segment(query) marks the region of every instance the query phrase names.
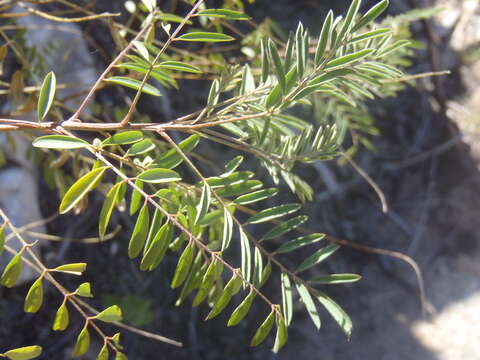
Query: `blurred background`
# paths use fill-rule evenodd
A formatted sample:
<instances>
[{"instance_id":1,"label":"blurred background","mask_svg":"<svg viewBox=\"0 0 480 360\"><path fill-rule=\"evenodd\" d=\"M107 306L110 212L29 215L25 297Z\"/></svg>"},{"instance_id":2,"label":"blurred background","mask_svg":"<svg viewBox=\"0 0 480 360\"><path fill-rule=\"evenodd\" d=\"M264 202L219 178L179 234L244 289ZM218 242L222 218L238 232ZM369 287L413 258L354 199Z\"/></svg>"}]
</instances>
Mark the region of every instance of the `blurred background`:
<instances>
[{"instance_id":1,"label":"blurred background","mask_svg":"<svg viewBox=\"0 0 480 360\"><path fill-rule=\"evenodd\" d=\"M255 308L247 320L234 328L226 328L227 313L210 322L203 321L207 308L190 308L188 303L175 308L176 294L170 290L168 282L177 261L176 255L167 258L165 268L152 274L140 273L119 245L128 241L129 233L122 230L113 242L85 245L71 241L49 242L41 249L44 261L88 261L89 267L85 281L92 281L97 298L92 302L104 306L119 302L125 312L127 323L182 341L184 346L179 348L124 332L122 342L130 359L236 359L407 360L480 360L480 235L478 229L480 177L478 165L480 157L480 2L476 0L392 0L387 15L399 15L415 9L438 8L426 17L413 22L409 27L419 45L408 74L451 70L451 75L419 79L393 97L371 101L367 104L380 135L369 138L374 149L361 148L355 155L356 162L373 178L385 195L390 210L384 214L373 190L352 167L335 161L300 168L299 172L314 188L315 200L307 205L306 212L310 217L308 229L327 233L350 242L323 266L333 273L357 273L363 277L359 283L330 287L329 292L352 318L355 327L349 342L326 313L322 312L322 327L318 333L299 302L287 347L275 356L266 345L251 349L248 345L255 326L264 315L263 308ZM37 343L45 348L42 359L67 359L83 322L74 318L69 332L55 333L50 330L55 308L61 300L52 288L46 294L46 304L52 308L34 315L24 314L21 304L28 284L12 289L0 288L0 350ZM32 166L20 156L9 155L0 168L0 204L20 224L48 218L57 210L58 198ZM337 14L345 13L350 0L257 0L246 6L246 12L261 24L268 17L285 31L294 30L300 20L316 35L326 13L331 7ZM74 77L93 80L109 60L114 49L107 24L96 22L69 27L81 50L72 56L76 59ZM142 109L152 117L170 119L196 109L205 101L207 82L184 81L190 93L171 91L162 98L162 104L141 103ZM103 200L100 196L91 200L95 205L73 219L56 218L36 230L68 239L95 237L97 224L94 220ZM23 33L26 45L44 42L56 34L51 22L33 17L0 18L0 30L12 33L14 25L36 30ZM400 258L378 254L372 248L395 251L413 258L421 271L425 287L425 302L422 309L418 280L411 266ZM125 12L123 1L96 0L88 2L94 11ZM4 61L1 80L9 79L19 65L12 56ZM96 99L105 108L114 107L118 99L103 91ZM5 113L11 97L0 95L0 113ZM117 222L125 227L132 226L132 219L118 214ZM280 288L272 284L266 290L278 298ZM7 150L9 140L2 136L0 145ZM363 11L373 5L375 1L363 1ZM167 9L173 1L159 1ZM92 353L84 359L95 359ZM57 48L62 57L67 55Z\"/></svg>"}]
</instances>

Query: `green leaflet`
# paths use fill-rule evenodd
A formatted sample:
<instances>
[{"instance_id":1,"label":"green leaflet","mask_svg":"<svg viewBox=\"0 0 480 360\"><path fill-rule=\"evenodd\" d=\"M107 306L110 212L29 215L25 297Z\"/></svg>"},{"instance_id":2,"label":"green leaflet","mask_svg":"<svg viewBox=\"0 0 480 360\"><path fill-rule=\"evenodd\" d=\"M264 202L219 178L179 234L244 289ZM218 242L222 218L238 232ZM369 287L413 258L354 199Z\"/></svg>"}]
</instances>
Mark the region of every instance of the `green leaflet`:
<instances>
[{"instance_id":1,"label":"green leaflet","mask_svg":"<svg viewBox=\"0 0 480 360\"><path fill-rule=\"evenodd\" d=\"M277 254L285 253L293 251L304 246L310 245L320 241L325 238L325 234L315 233L309 235L297 238L286 243L280 246L274 253Z\"/></svg>"},{"instance_id":2,"label":"green leaflet","mask_svg":"<svg viewBox=\"0 0 480 360\"><path fill-rule=\"evenodd\" d=\"M211 190L207 183L204 183L200 200L196 208L196 212L195 223L196 224L206 215L210 206L211 200Z\"/></svg>"},{"instance_id":3,"label":"green leaflet","mask_svg":"<svg viewBox=\"0 0 480 360\"><path fill-rule=\"evenodd\" d=\"M190 242L187 246L182 254L179 259L175 273L171 283L171 288L176 288L183 284L187 276L192 264L194 257L196 248L194 243Z\"/></svg>"},{"instance_id":4,"label":"green leaflet","mask_svg":"<svg viewBox=\"0 0 480 360\"><path fill-rule=\"evenodd\" d=\"M0 285L10 288L14 286L18 279L21 273L23 268L23 264L21 256L21 253L17 253L10 261L6 267L0 279Z\"/></svg>"},{"instance_id":5,"label":"green leaflet","mask_svg":"<svg viewBox=\"0 0 480 360\"><path fill-rule=\"evenodd\" d=\"M4 356L11 360L28 360L33 359L41 355L42 351L42 347L41 347L37 345L32 345L34 346L20 347L22 348L13 349L8 351L3 354Z\"/></svg>"},{"instance_id":6,"label":"green leaflet","mask_svg":"<svg viewBox=\"0 0 480 360\"><path fill-rule=\"evenodd\" d=\"M297 269L296 272L301 272L306 270L312 267L313 266L318 264L326 259L336 251L340 248L340 246L336 244L331 244L320 249L303 261Z\"/></svg>"},{"instance_id":7,"label":"green leaflet","mask_svg":"<svg viewBox=\"0 0 480 360\"><path fill-rule=\"evenodd\" d=\"M59 211L62 214L66 213L72 209L82 198L88 194L88 192L95 188L102 178L104 174L108 167L99 167L91 171L76 181L68 190L65 194L60 205Z\"/></svg>"},{"instance_id":8,"label":"green leaflet","mask_svg":"<svg viewBox=\"0 0 480 360\"><path fill-rule=\"evenodd\" d=\"M286 343L288 338L288 334L287 325L282 315L278 313L277 312L275 317L276 321L276 324L277 328L275 342L272 350L274 353L278 353L278 352Z\"/></svg>"},{"instance_id":9,"label":"green leaflet","mask_svg":"<svg viewBox=\"0 0 480 360\"><path fill-rule=\"evenodd\" d=\"M176 61L164 61L154 67L156 68L164 68L166 69L179 71L192 73L196 73L198 74L203 72L200 69L195 66L191 65L187 63Z\"/></svg>"},{"instance_id":10,"label":"green leaflet","mask_svg":"<svg viewBox=\"0 0 480 360\"><path fill-rule=\"evenodd\" d=\"M241 195L257 189L263 186L262 181L256 180L247 180L247 181L230 185L216 190L216 195L223 197L229 197Z\"/></svg>"},{"instance_id":11,"label":"green leaflet","mask_svg":"<svg viewBox=\"0 0 480 360\"><path fill-rule=\"evenodd\" d=\"M148 209L148 205L149 204L145 203L142 208L139 214L131 237L128 248L128 255L130 259L138 257L142 250L145 243L148 232L149 227L150 217Z\"/></svg>"},{"instance_id":12,"label":"green leaflet","mask_svg":"<svg viewBox=\"0 0 480 360\"><path fill-rule=\"evenodd\" d=\"M250 282L251 276L251 250L248 238L244 231L240 227L239 230L240 234L241 252L241 271L246 282Z\"/></svg>"},{"instance_id":13,"label":"green leaflet","mask_svg":"<svg viewBox=\"0 0 480 360\"><path fill-rule=\"evenodd\" d=\"M275 313L273 309L264 321L257 330L250 344L251 347L256 346L262 343L268 335L272 329L275 318Z\"/></svg>"},{"instance_id":14,"label":"green leaflet","mask_svg":"<svg viewBox=\"0 0 480 360\"><path fill-rule=\"evenodd\" d=\"M175 148L169 150L165 153L156 159L155 164L160 167L170 169L174 168L183 162L183 157L177 152ZM200 139L199 135L194 134L189 137L178 144L178 146L184 154L188 154L190 152L195 149L198 144Z\"/></svg>"},{"instance_id":15,"label":"green leaflet","mask_svg":"<svg viewBox=\"0 0 480 360\"><path fill-rule=\"evenodd\" d=\"M201 285L199 290L193 301L193 306L197 306L202 303L210 291L215 281L221 276L223 269L223 263L216 259L211 261L203 277Z\"/></svg>"},{"instance_id":16,"label":"green leaflet","mask_svg":"<svg viewBox=\"0 0 480 360\"><path fill-rule=\"evenodd\" d=\"M115 360L128 360L127 356L119 351L117 351L116 354Z\"/></svg>"},{"instance_id":17,"label":"green leaflet","mask_svg":"<svg viewBox=\"0 0 480 360\"><path fill-rule=\"evenodd\" d=\"M253 192L248 194L242 195L237 198L236 198L234 202L240 205L245 205L261 201L269 198L274 196L278 193L278 189L274 188L268 188L270 189L265 189Z\"/></svg>"},{"instance_id":18,"label":"green leaflet","mask_svg":"<svg viewBox=\"0 0 480 360\"><path fill-rule=\"evenodd\" d=\"M50 109L54 99L56 88L56 77L53 72L49 72L44 79L39 93L39 97L37 107L37 114L39 122L43 121Z\"/></svg>"},{"instance_id":19,"label":"green leaflet","mask_svg":"<svg viewBox=\"0 0 480 360\"><path fill-rule=\"evenodd\" d=\"M320 329L321 323L319 315L317 309L309 291L302 282L295 281L296 286L302 300L306 308L308 313L317 329Z\"/></svg>"},{"instance_id":20,"label":"green leaflet","mask_svg":"<svg viewBox=\"0 0 480 360\"><path fill-rule=\"evenodd\" d=\"M82 273L86 270L87 264L88 263L69 263L71 264L66 264L59 266L54 269L54 271L67 273L75 275L82 275Z\"/></svg>"},{"instance_id":21,"label":"green leaflet","mask_svg":"<svg viewBox=\"0 0 480 360\"><path fill-rule=\"evenodd\" d=\"M255 293L252 289L247 297L242 301L234 311L228 321L227 326L229 327L237 325L248 313L254 298L255 298Z\"/></svg>"},{"instance_id":22,"label":"green leaflet","mask_svg":"<svg viewBox=\"0 0 480 360\"><path fill-rule=\"evenodd\" d=\"M263 210L252 216L247 220L247 224L253 224L262 223L268 221L293 213L297 211L302 207L298 204L286 204L282 205Z\"/></svg>"},{"instance_id":23,"label":"green leaflet","mask_svg":"<svg viewBox=\"0 0 480 360\"><path fill-rule=\"evenodd\" d=\"M256 89L255 79L252 73L250 66L247 64L244 66L244 70L242 74L242 80L240 86L239 93L240 95L244 95L252 92ZM235 157L237 158L241 157L243 161L243 157L239 156Z\"/></svg>"},{"instance_id":24,"label":"green leaflet","mask_svg":"<svg viewBox=\"0 0 480 360\"><path fill-rule=\"evenodd\" d=\"M101 210L99 220L99 236L101 240L102 240L106 232L107 227L113 210L117 202L119 190L123 183L124 182L119 182L112 187L107 194L104 200Z\"/></svg>"},{"instance_id":25,"label":"green leaflet","mask_svg":"<svg viewBox=\"0 0 480 360\"><path fill-rule=\"evenodd\" d=\"M109 352L106 344L104 344L101 349L98 355L97 356L96 360L108 360L109 356Z\"/></svg>"},{"instance_id":26,"label":"green leaflet","mask_svg":"<svg viewBox=\"0 0 480 360\"><path fill-rule=\"evenodd\" d=\"M135 143L141 141L143 138L143 133L140 131L133 130L135 131L127 131L119 132L109 137L102 142L102 146L121 145L126 145Z\"/></svg>"},{"instance_id":27,"label":"green leaflet","mask_svg":"<svg viewBox=\"0 0 480 360\"><path fill-rule=\"evenodd\" d=\"M119 65L119 68L126 69L138 72L145 74L149 71L149 64L141 58L133 56L128 56L136 62L134 63L123 63ZM178 88L177 82L168 73L158 70L154 70L150 72L150 76L161 83L163 85L167 87L172 86Z\"/></svg>"},{"instance_id":28,"label":"green leaflet","mask_svg":"<svg viewBox=\"0 0 480 360\"><path fill-rule=\"evenodd\" d=\"M55 331L63 331L68 327L69 323L69 314L68 309L65 302L64 301L57 311L52 328Z\"/></svg>"},{"instance_id":29,"label":"green leaflet","mask_svg":"<svg viewBox=\"0 0 480 360\"><path fill-rule=\"evenodd\" d=\"M24 306L24 311L28 313L36 313L41 307L43 303L44 294L43 287L43 279L44 278L40 277L33 283L29 290L25 299Z\"/></svg>"},{"instance_id":30,"label":"green leaflet","mask_svg":"<svg viewBox=\"0 0 480 360\"><path fill-rule=\"evenodd\" d=\"M133 78L117 76L113 76L104 80L110 82L120 85L130 88L131 88L138 91L140 89L142 82ZM145 83L142 89L142 93L143 92L150 95L157 96L161 96L161 94L160 90L153 86L147 83Z\"/></svg>"},{"instance_id":31,"label":"green leaflet","mask_svg":"<svg viewBox=\"0 0 480 360\"><path fill-rule=\"evenodd\" d=\"M392 30L388 28L380 28L382 29L378 29L367 32L353 38L348 42L352 44L373 39L380 37L383 37L392 33Z\"/></svg>"},{"instance_id":32,"label":"green leaflet","mask_svg":"<svg viewBox=\"0 0 480 360\"><path fill-rule=\"evenodd\" d=\"M224 223L221 250L223 251L229 247L232 238L233 232L233 220L232 216L227 208L226 208L222 211L224 211Z\"/></svg>"},{"instance_id":33,"label":"green leaflet","mask_svg":"<svg viewBox=\"0 0 480 360\"><path fill-rule=\"evenodd\" d=\"M138 179L145 182L158 184L160 183L164 183L180 181L181 179L178 173L172 170L168 169L157 168L153 168L145 171L140 174L137 178Z\"/></svg>"},{"instance_id":34,"label":"green leaflet","mask_svg":"<svg viewBox=\"0 0 480 360\"><path fill-rule=\"evenodd\" d=\"M308 220L308 216L298 216L296 217L291 219L287 221L276 226L269 231L261 238L261 240L265 240L274 239L281 236L286 233L293 230Z\"/></svg>"},{"instance_id":35,"label":"green leaflet","mask_svg":"<svg viewBox=\"0 0 480 360\"><path fill-rule=\"evenodd\" d=\"M122 312L119 306L115 305L113 305L100 312L100 313L95 316L96 319L107 323L111 323L121 321L123 317Z\"/></svg>"},{"instance_id":36,"label":"green leaflet","mask_svg":"<svg viewBox=\"0 0 480 360\"><path fill-rule=\"evenodd\" d=\"M337 69L324 73L310 81L308 84L309 87L327 83L338 78L355 73L354 71L350 69L343 68L341 69Z\"/></svg>"},{"instance_id":37,"label":"green leaflet","mask_svg":"<svg viewBox=\"0 0 480 360\"><path fill-rule=\"evenodd\" d=\"M270 52L275 68L276 76L281 88L283 93L287 92L286 85L285 74L285 70L281 60L274 42L270 39L269 38L268 43L268 44Z\"/></svg>"},{"instance_id":38,"label":"green leaflet","mask_svg":"<svg viewBox=\"0 0 480 360\"><path fill-rule=\"evenodd\" d=\"M215 17L230 20L249 20L250 18L249 16L241 12L228 9L205 9L205 10L198 11L197 16L202 16Z\"/></svg>"},{"instance_id":39,"label":"green leaflet","mask_svg":"<svg viewBox=\"0 0 480 360\"><path fill-rule=\"evenodd\" d=\"M293 314L293 293L291 283L288 275L282 272L281 275L281 279L282 301L282 308L284 317L286 320L287 325L290 325L292 320Z\"/></svg>"},{"instance_id":40,"label":"green leaflet","mask_svg":"<svg viewBox=\"0 0 480 360\"><path fill-rule=\"evenodd\" d=\"M192 32L184 34L174 40L185 41L189 41L210 42L223 42L235 40L234 38L228 35L220 33L204 32Z\"/></svg>"},{"instance_id":41,"label":"green leaflet","mask_svg":"<svg viewBox=\"0 0 480 360\"><path fill-rule=\"evenodd\" d=\"M358 281L362 278L361 277L360 275L352 274L329 274L331 275L326 275L315 277L316 278L310 280L310 283L315 284L323 284L321 285L336 284L349 283Z\"/></svg>"},{"instance_id":42,"label":"green leaflet","mask_svg":"<svg viewBox=\"0 0 480 360\"><path fill-rule=\"evenodd\" d=\"M258 289L261 285L263 276L263 259L261 253L261 252L258 247L255 247L254 256L254 263L253 282L254 286Z\"/></svg>"},{"instance_id":43,"label":"green leaflet","mask_svg":"<svg viewBox=\"0 0 480 360\"><path fill-rule=\"evenodd\" d=\"M281 99L282 99L282 93L280 84L276 84L270 92L265 101L265 108L270 109L274 107L279 104Z\"/></svg>"},{"instance_id":44,"label":"green leaflet","mask_svg":"<svg viewBox=\"0 0 480 360\"><path fill-rule=\"evenodd\" d=\"M140 207L142 198L142 194L137 190L135 188L132 192L132 195L130 204L129 213L131 216L135 214ZM135 186L142 190L143 190L143 185L144 185L143 181L137 179L134 184L135 184Z\"/></svg>"},{"instance_id":45,"label":"green leaflet","mask_svg":"<svg viewBox=\"0 0 480 360\"><path fill-rule=\"evenodd\" d=\"M203 262L203 256L201 252L197 252L197 256L196 256L191 269L182 287L179 297L176 302L174 306L180 306L189 294L194 290L199 288L201 284L203 276L209 264Z\"/></svg>"},{"instance_id":46,"label":"green leaflet","mask_svg":"<svg viewBox=\"0 0 480 360\"><path fill-rule=\"evenodd\" d=\"M328 41L330 36L332 24L333 22L333 14L332 10L330 10L327 15L322 27L317 46L315 58L315 64L318 66L323 58L323 56L327 47Z\"/></svg>"},{"instance_id":47,"label":"green leaflet","mask_svg":"<svg viewBox=\"0 0 480 360\"><path fill-rule=\"evenodd\" d=\"M206 180L208 184L213 188L217 188L231 185L240 182L247 180L253 177L255 173L248 171L243 171L239 172L234 172L227 176L224 174L220 177L211 177Z\"/></svg>"},{"instance_id":48,"label":"green leaflet","mask_svg":"<svg viewBox=\"0 0 480 360\"><path fill-rule=\"evenodd\" d=\"M79 357L85 354L88 350L90 346L90 335L88 329L88 323L81 331L78 336L76 342L73 352L72 356L77 357Z\"/></svg>"},{"instance_id":49,"label":"green leaflet","mask_svg":"<svg viewBox=\"0 0 480 360\"><path fill-rule=\"evenodd\" d=\"M341 29L337 37L336 41L336 45L343 41L344 38L350 31L354 22L355 17L360 7L361 0L353 0L348 10L344 21Z\"/></svg>"},{"instance_id":50,"label":"green leaflet","mask_svg":"<svg viewBox=\"0 0 480 360\"><path fill-rule=\"evenodd\" d=\"M243 162L244 158L243 156L236 156L236 157L229 161L225 166L225 172L220 176L223 177L227 177L231 175L238 167L242 162Z\"/></svg>"},{"instance_id":51,"label":"green leaflet","mask_svg":"<svg viewBox=\"0 0 480 360\"><path fill-rule=\"evenodd\" d=\"M317 300L321 303L334 319L343 331L348 339L350 338L353 325L351 320L349 316L345 312L338 304L321 291L317 291Z\"/></svg>"},{"instance_id":52,"label":"green leaflet","mask_svg":"<svg viewBox=\"0 0 480 360\"><path fill-rule=\"evenodd\" d=\"M223 291L210 312L207 316L205 320L209 320L213 318L219 314L228 304L233 296L239 291L241 286L243 282L242 278L235 273L234 273L232 277L226 285L223 290Z\"/></svg>"},{"instance_id":53,"label":"green leaflet","mask_svg":"<svg viewBox=\"0 0 480 360\"><path fill-rule=\"evenodd\" d=\"M378 16L382 14L389 4L389 0L383 0L381 1L366 12L352 29L352 33L363 27L369 23L375 20Z\"/></svg>"},{"instance_id":54,"label":"green leaflet","mask_svg":"<svg viewBox=\"0 0 480 360\"><path fill-rule=\"evenodd\" d=\"M261 53L262 73L262 83L266 82L268 78L270 67L269 61L268 58L268 51L266 41L267 40L263 39L261 41Z\"/></svg>"},{"instance_id":55,"label":"green leaflet","mask_svg":"<svg viewBox=\"0 0 480 360\"><path fill-rule=\"evenodd\" d=\"M75 293L77 295L82 297L93 298L93 296L91 290L91 284L87 282L86 283L82 283L77 289Z\"/></svg>"},{"instance_id":56,"label":"green leaflet","mask_svg":"<svg viewBox=\"0 0 480 360\"><path fill-rule=\"evenodd\" d=\"M135 156L147 153L155 149L155 144L150 139L146 138L132 145L128 150L125 156Z\"/></svg>"},{"instance_id":57,"label":"green leaflet","mask_svg":"<svg viewBox=\"0 0 480 360\"><path fill-rule=\"evenodd\" d=\"M344 66L352 63L362 59L373 53L375 49L368 48L370 49L364 49L357 52L345 55L330 61L327 63L325 68L327 69L339 66Z\"/></svg>"},{"instance_id":58,"label":"green leaflet","mask_svg":"<svg viewBox=\"0 0 480 360\"><path fill-rule=\"evenodd\" d=\"M32 143L33 146L38 148L59 149L76 149L88 147L89 143L81 139L69 136L61 135L48 135L46 136L42 136L35 139Z\"/></svg>"},{"instance_id":59,"label":"green leaflet","mask_svg":"<svg viewBox=\"0 0 480 360\"><path fill-rule=\"evenodd\" d=\"M170 240L169 234L171 233L171 224L165 223L158 231L155 235L153 239L149 245L148 243L148 248L143 257L140 266L140 270L144 271L148 270L152 270L159 265L168 247Z\"/></svg>"},{"instance_id":60,"label":"green leaflet","mask_svg":"<svg viewBox=\"0 0 480 360\"><path fill-rule=\"evenodd\" d=\"M164 216L164 214L157 208L154 209L154 214L150 224L150 228L148 233L147 240L145 246L144 254L146 253L149 248L162 225L162 221Z\"/></svg>"}]
</instances>

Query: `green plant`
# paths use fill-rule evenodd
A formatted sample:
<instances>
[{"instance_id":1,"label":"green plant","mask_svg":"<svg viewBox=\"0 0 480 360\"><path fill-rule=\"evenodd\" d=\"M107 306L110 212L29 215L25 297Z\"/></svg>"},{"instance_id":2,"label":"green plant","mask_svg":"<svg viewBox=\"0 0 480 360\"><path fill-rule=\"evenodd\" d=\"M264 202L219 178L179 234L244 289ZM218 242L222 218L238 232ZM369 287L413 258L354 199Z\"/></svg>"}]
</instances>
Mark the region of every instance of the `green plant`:
<instances>
[{"instance_id":1,"label":"green plant","mask_svg":"<svg viewBox=\"0 0 480 360\"><path fill-rule=\"evenodd\" d=\"M375 95L393 95L406 77L401 70L411 52L407 34L389 25L379 25L374 22L388 5L388 0L381 1L364 14L359 14L360 0L354 0L343 19L328 12L319 36L312 37L302 24L284 42L276 37L268 26L259 27L243 40L242 49L249 61L243 65L228 65L214 49L208 56L197 52L199 44L232 42L231 22L248 20L239 1L226 1L223 9L208 9L202 0L190 1L191 9L185 17L162 12L154 0L144 0L137 6L129 0L125 4L134 18L142 22L139 32L124 26L115 34L125 45L99 78L80 105L67 120L63 118L62 103L55 102L56 76L50 71L35 96L38 122L0 118L0 131L33 130L50 134L34 138L35 159L56 165L43 167L47 184L59 190L61 214L83 211L86 196L96 188L105 195L98 222L100 241L107 237L112 212L121 209L136 218L127 253L142 271L153 271L160 265L167 251L178 253L178 262L170 287L179 289L178 305L190 299L194 307L206 302L211 309L206 319L212 319L224 310L234 296L240 293L243 299L228 320L228 326L235 326L247 315L254 300L265 303L270 312L254 334L251 345L256 346L263 342L276 325L273 351L277 352L287 341L288 328L292 321L295 288L316 327L321 328L317 305L325 307L347 336L351 335L352 321L339 305L322 291L318 286L358 281L360 276L352 274L333 274L312 278L305 275L339 249L339 244L331 243L317 249L293 269L285 265L283 257L305 246L315 246L330 239L323 233L307 233L279 245L277 240L300 229L308 217L299 215L285 219L301 210L301 203L284 203L268 208L257 204L278 194L278 188L265 188L252 170L240 170L246 155L257 159L277 185L282 179L302 203L312 200L313 192L309 184L295 173L295 164L333 159L342 153L351 156L360 142L371 147L367 134L376 134L365 101ZM77 339L73 355L80 356L90 348L90 332L95 332L104 340L97 359L108 359L109 349L120 359L126 358L119 343L119 335L107 336L98 325L100 321L122 326L122 311L115 305L98 312L80 298L91 297L90 284L84 283L71 293L53 277L57 272L81 277L86 268L86 263L67 264L48 269L37 256L4 212L0 210L3 221L0 248L14 255L1 277L1 285L8 287L14 286L25 262L41 274L31 287L25 299L25 312L37 312L43 304L43 279L51 283L64 295L53 325L53 330L66 330L69 320L69 309L75 308L85 319L85 324ZM152 79L167 87L178 87L177 79L185 74L198 79L207 74L212 80L205 106L194 112L164 123L149 122L138 113L137 105L141 95L153 100L163 94ZM109 85L134 89L133 100L117 121L87 122L81 117L98 89ZM217 173L201 171L199 164L213 162L196 152L200 142L222 144L242 154L232 158ZM271 275L280 277L282 299L272 300L262 289ZM22 245L18 253L9 245L2 232L7 226ZM314 122L293 115L292 108L309 110ZM77 21L100 20L113 14L87 14ZM39 355L36 348L30 357L7 352L0 355L13 359L26 359ZM67 19L36 10L35 14L59 22ZM23 88L12 81L9 89L21 93ZM186 135L180 142L173 139L175 131ZM239 243L240 255L234 256L233 242ZM66 1L58 1L78 12L78 7ZM346 142L352 146L345 153L340 146ZM0 62L7 52L6 44L0 52ZM38 74L30 66L29 75L34 79ZM274 224L265 232L263 226L268 223ZM134 35L127 43L127 33Z\"/></svg>"}]
</instances>

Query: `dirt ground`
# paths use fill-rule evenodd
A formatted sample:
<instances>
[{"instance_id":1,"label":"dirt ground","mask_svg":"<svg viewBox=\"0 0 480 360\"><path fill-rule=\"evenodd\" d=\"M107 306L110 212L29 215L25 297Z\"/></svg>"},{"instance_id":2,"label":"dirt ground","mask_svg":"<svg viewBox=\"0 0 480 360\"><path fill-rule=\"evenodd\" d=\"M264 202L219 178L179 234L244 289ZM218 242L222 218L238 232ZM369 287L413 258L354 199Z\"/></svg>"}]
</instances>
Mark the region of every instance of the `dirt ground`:
<instances>
[{"instance_id":1,"label":"dirt ground","mask_svg":"<svg viewBox=\"0 0 480 360\"><path fill-rule=\"evenodd\" d=\"M425 286L426 303L422 312L417 280L411 267L398 259L359 250L346 246L321 270L362 274L363 280L355 284L326 289L352 317L355 329L349 342L325 312L321 312L322 328L317 333L307 314L299 307L295 313L288 346L278 355L273 355L266 346L250 350L248 344L256 318L231 330L225 327L225 314L214 322L203 323L204 309L192 309L187 305L174 307L175 297L167 283L176 262L175 256L168 258L166 270L169 274L140 274L120 252L116 243L87 247L73 243L66 249L60 245L51 245L46 255L47 261L63 250L64 259L73 260L85 259L100 277L95 276L96 292L103 295L96 303L122 300L131 308L142 309L131 316L130 321L145 328L182 341L186 345L180 349L125 333L123 342L131 359L216 359L395 360L480 360L480 235L477 222L480 199L480 180L476 125L480 123L477 110L478 61L467 63L462 55L465 49L453 46L441 17L430 21L416 23L413 28L416 38L425 42L426 48L420 51L409 73L450 69L452 74L444 77L419 81L417 88L407 88L396 97L371 102L371 111L382 134L373 140L378 152L362 150L355 159L381 187L389 204L389 212L382 213L378 199L368 184L351 168L333 162L325 164L337 185L337 192L330 192L313 168L302 168L313 182L317 199L306 208L310 218L308 226L311 230L328 233L357 244L401 252L413 258L421 270ZM46 349L44 359L67 359L81 323L66 333L54 334L43 324L52 322L53 314L24 315L19 307L25 288L0 291L0 346L19 346L32 342L42 343ZM315 32L326 8L333 6L340 13L349 1L321 1L309 0L269 2L258 0L248 12L259 18L269 15L287 29L294 28L299 18ZM90 209L68 225L70 233L81 236L94 232L96 225L89 221L94 214ZM425 6L425 1L391 0L390 13L396 14L415 6ZM40 201L46 217L55 206L55 201L44 194ZM58 221L49 224L49 232L64 235L66 224ZM184 111L173 96L171 110L174 117ZM60 299L53 293L47 293L47 303L56 304ZM464 26L480 18L478 7ZM457 3L453 0L441 2L456 7ZM268 291L279 292L273 285Z\"/></svg>"}]
</instances>

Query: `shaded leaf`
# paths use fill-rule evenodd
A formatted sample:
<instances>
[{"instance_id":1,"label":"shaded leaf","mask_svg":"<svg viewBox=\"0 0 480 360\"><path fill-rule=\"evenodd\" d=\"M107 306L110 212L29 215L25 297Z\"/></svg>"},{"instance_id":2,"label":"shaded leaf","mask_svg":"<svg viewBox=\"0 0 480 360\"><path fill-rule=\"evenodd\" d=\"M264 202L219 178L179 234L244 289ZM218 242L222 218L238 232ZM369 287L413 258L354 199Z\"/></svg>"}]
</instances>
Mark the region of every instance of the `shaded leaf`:
<instances>
[{"instance_id":1,"label":"shaded leaf","mask_svg":"<svg viewBox=\"0 0 480 360\"><path fill-rule=\"evenodd\" d=\"M241 12L228 9L204 9L206 10L202 10L197 13L198 16L204 16L221 18L229 20L249 20L250 18L249 16Z\"/></svg>"},{"instance_id":2,"label":"shaded leaf","mask_svg":"<svg viewBox=\"0 0 480 360\"><path fill-rule=\"evenodd\" d=\"M4 226L0 227L0 256L2 255L4 251L5 241L5 237Z\"/></svg>"},{"instance_id":3,"label":"shaded leaf","mask_svg":"<svg viewBox=\"0 0 480 360\"><path fill-rule=\"evenodd\" d=\"M109 352L106 344L104 344L101 349L98 355L97 356L96 360L108 360L109 358Z\"/></svg>"},{"instance_id":4,"label":"shaded leaf","mask_svg":"<svg viewBox=\"0 0 480 360\"><path fill-rule=\"evenodd\" d=\"M207 316L205 320L209 320L213 318L219 314L228 304L233 296L239 291L241 286L243 282L242 278L235 273L234 273L232 277L226 285L223 290L220 296Z\"/></svg>"},{"instance_id":5,"label":"shaded leaf","mask_svg":"<svg viewBox=\"0 0 480 360\"><path fill-rule=\"evenodd\" d=\"M362 59L366 57L375 51L375 49L364 49L357 52L345 55L330 61L326 64L326 69L339 66L344 66L352 63Z\"/></svg>"},{"instance_id":6,"label":"shaded leaf","mask_svg":"<svg viewBox=\"0 0 480 360\"><path fill-rule=\"evenodd\" d=\"M276 324L277 328L275 342L272 351L277 354L279 350L286 344L288 337L287 325L285 320L281 314L277 313L276 314Z\"/></svg>"},{"instance_id":7,"label":"shaded leaf","mask_svg":"<svg viewBox=\"0 0 480 360\"><path fill-rule=\"evenodd\" d=\"M129 215L133 215L137 212L140 207L142 198L142 194L137 190L134 188L132 192L131 203L130 201ZM135 186L142 190L143 190L143 188L144 182L138 179L134 181Z\"/></svg>"},{"instance_id":8,"label":"shaded leaf","mask_svg":"<svg viewBox=\"0 0 480 360\"><path fill-rule=\"evenodd\" d=\"M261 240L267 240L276 238L288 232L293 230L308 220L308 216L298 216L296 217L291 219L276 226L265 234L262 238Z\"/></svg>"},{"instance_id":9,"label":"shaded leaf","mask_svg":"<svg viewBox=\"0 0 480 360\"><path fill-rule=\"evenodd\" d=\"M160 167L169 169L173 168L177 166L183 162L183 157L179 154L175 148L174 148L161 155L154 163ZM178 144L178 146L185 155L195 149L198 144L200 139L199 135L195 134L189 137Z\"/></svg>"},{"instance_id":10,"label":"shaded leaf","mask_svg":"<svg viewBox=\"0 0 480 360\"><path fill-rule=\"evenodd\" d=\"M223 262L216 260L211 261L202 279L201 285L199 290L193 301L193 306L198 306L206 297L210 291L213 286L214 282L220 277L223 270Z\"/></svg>"},{"instance_id":11,"label":"shaded leaf","mask_svg":"<svg viewBox=\"0 0 480 360\"><path fill-rule=\"evenodd\" d=\"M165 223L158 231L153 239L151 244L149 244L148 248L143 257L140 266L140 270L144 271L147 270L152 270L159 265L168 247L169 243L171 239L171 224Z\"/></svg>"}]
</instances>

